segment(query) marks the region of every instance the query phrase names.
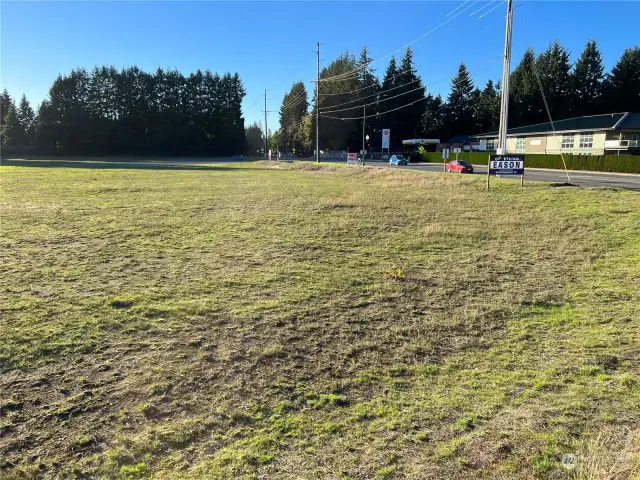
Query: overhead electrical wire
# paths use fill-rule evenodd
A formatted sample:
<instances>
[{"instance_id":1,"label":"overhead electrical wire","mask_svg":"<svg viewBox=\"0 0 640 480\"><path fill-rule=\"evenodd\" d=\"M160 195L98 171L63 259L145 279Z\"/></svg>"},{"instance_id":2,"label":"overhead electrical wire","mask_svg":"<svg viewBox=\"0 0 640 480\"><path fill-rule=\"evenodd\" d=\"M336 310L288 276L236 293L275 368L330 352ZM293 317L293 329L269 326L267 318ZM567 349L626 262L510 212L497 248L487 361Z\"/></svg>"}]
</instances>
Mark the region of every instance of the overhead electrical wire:
<instances>
[{"instance_id":1,"label":"overhead electrical wire","mask_svg":"<svg viewBox=\"0 0 640 480\"><path fill-rule=\"evenodd\" d=\"M355 107L350 107L342 109L332 110L326 110L323 112L321 109L320 113L337 113L335 112L346 111L351 110L368 106L381 103L385 101L393 99L425 88L423 85L412 90L393 96L384 98L367 104L354 106Z\"/></svg>"},{"instance_id":2,"label":"overhead electrical wire","mask_svg":"<svg viewBox=\"0 0 640 480\"><path fill-rule=\"evenodd\" d=\"M365 65L344 73L331 77L320 79L320 83L331 81L339 81L346 76L352 74L352 73L361 71L370 66L370 64L389 57L419 41L429 35L436 31L443 26L450 22L469 9L474 3L471 4L454 15L449 17L435 27L403 46L384 56L373 59ZM492 0L492 3L497 0ZM449 16L453 11L448 14Z\"/></svg>"},{"instance_id":3,"label":"overhead electrical wire","mask_svg":"<svg viewBox=\"0 0 640 480\"><path fill-rule=\"evenodd\" d=\"M374 97L380 94L380 93L384 93L421 81L419 77L418 79L412 81L405 84L399 85L390 89L379 92L352 100L344 102L339 104L333 105L326 107L320 107L320 113L323 109L327 110L351 103L357 102L366 98ZM344 92L345 95L351 92ZM360 107L364 105L362 105L356 106Z\"/></svg>"}]
</instances>

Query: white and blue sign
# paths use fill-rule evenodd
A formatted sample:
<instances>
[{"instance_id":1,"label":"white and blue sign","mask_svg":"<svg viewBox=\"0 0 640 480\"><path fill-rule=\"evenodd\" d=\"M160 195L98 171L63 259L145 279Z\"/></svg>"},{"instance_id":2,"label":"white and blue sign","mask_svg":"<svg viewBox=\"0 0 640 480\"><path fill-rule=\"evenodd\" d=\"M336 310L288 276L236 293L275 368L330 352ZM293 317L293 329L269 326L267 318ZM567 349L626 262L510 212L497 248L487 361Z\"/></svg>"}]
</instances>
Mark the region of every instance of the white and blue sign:
<instances>
[{"instance_id":1,"label":"white and blue sign","mask_svg":"<svg viewBox=\"0 0 640 480\"><path fill-rule=\"evenodd\" d=\"M524 157L521 155L490 155L489 168L489 173L492 175L524 175Z\"/></svg>"}]
</instances>

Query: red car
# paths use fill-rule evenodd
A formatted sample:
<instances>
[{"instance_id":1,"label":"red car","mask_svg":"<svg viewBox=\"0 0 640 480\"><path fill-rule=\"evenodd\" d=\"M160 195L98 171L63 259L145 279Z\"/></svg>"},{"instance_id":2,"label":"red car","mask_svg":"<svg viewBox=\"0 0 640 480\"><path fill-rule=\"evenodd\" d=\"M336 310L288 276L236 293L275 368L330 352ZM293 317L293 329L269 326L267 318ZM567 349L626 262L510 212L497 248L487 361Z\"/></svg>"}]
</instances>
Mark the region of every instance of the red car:
<instances>
[{"instance_id":1,"label":"red car","mask_svg":"<svg viewBox=\"0 0 640 480\"><path fill-rule=\"evenodd\" d=\"M458 160L454 160L447 164L447 172L468 173L473 173L473 166L466 161Z\"/></svg>"}]
</instances>

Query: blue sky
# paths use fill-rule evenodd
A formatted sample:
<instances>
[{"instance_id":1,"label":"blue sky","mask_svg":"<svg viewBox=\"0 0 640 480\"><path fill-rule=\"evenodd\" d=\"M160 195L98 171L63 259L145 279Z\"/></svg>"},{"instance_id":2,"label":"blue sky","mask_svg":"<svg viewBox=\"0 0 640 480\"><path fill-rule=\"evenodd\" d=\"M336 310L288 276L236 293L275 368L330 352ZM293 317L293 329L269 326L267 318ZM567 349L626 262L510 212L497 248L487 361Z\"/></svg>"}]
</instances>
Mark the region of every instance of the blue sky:
<instances>
[{"instance_id":1,"label":"blue sky","mask_svg":"<svg viewBox=\"0 0 640 480\"><path fill-rule=\"evenodd\" d=\"M34 106L46 98L49 86L58 74L69 72L72 68L108 64L118 67L136 65L145 70L174 67L186 74L199 68L222 72L239 72L247 91L243 109L247 123L263 119L263 91L268 90L269 109L277 111L285 91L297 80L304 80L310 91L315 73L315 43L320 40L322 64L326 64L346 49L357 54L365 44L373 58L383 57L421 36L426 35L412 45L416 66L430 93L447 95L450 80L461 61L467 63L475 82L481 87L490 78L498 81L501 75L501 55L503 47L505 5L498 7L499 0L487 6L488 1L399 1L311 2L232 1L227 2L183 1L15 1L1 0L0 5L1 23L0 82L15 98L25 93ZM640 43L637 26L640 15L640 2L631 1L615 2L571 1L515 0L513 51L514 68L529 44L538 52L556 38L570 51L574 61L590 38L597 39L608 70L616 62L624 49ZM371 65L382 75L388 62L388 57ZM270 128L277 126L277 113L269 115ZM486 8L473 16L469 15L482 6Z\"/></svg>"}]
</instances>

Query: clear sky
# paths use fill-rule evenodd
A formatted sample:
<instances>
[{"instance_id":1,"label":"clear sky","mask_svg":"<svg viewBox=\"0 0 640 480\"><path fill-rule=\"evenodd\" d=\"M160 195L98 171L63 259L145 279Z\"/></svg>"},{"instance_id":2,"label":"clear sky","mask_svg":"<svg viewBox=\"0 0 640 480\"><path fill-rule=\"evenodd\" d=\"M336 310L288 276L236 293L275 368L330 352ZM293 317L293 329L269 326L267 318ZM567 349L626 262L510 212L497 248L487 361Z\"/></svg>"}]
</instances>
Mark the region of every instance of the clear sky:
<instances>
[{"instance_id":1,"label":"clear sky","mask_svg":"<svg viewBox=\"0 0 640 480\"><path fill-rule=\"evenodd\" d=\"M46 98L49 86L59 73L68 73L72 68L108 64L120 67L135 65L147 71L174 67L186 74L198 68L239 73L247 90L244 112L247 124L263 118L263 91L268 90L268 109L277 111L284 93L294 81L303 80L310 90L316 73L315 42L321 41L321 66L347 50L356 54L367 44L372 58L383 57L422 36L412 45L416 66L430 93L447 95L450 80L461 61L467 64L476 83L482 88L487 79L500 80L502 66L499 57L503 50L505 5L498 6L502 0L486 1L399 1L309 2L234 1L222 2L196 1L14 1L0 0L1 28L1 83L15 98L25 93L34 106ZM617 61L624 49L640 43L637 23L640 16L640 1L572 1L514 0L513 69L529 44L538 52L556 38L570 51L574 61L590 38L597 39L608 70ZM381 76L388 62L387 57L372 65ZM270 128L278 126L276 112L269 115ZM484 6L478 14L469 15Z\"/></svg>"}]
</instances>

